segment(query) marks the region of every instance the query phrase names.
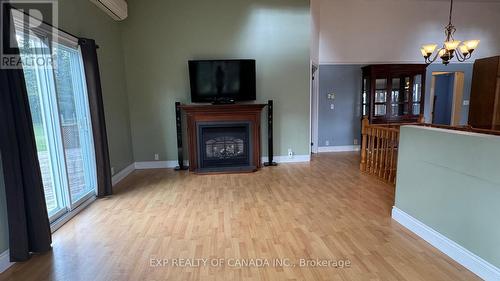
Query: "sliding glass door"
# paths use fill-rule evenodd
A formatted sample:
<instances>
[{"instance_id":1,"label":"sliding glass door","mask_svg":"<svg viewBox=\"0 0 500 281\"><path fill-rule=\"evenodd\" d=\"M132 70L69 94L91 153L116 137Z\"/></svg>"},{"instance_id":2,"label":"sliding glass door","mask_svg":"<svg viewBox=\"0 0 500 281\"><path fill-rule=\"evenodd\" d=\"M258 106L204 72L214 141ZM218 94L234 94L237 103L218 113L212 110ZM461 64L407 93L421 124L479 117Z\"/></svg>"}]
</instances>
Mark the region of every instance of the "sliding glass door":
<instances>
[{"instance_id":1,"label":"sliding glass door","mask_svg":"<svg viewBox=\"0 0 500 281\"><path fill-rule=\"evenodd\" d=\"M65 158L69 189L71 207L74 207L91 195L95 195L96 181L95 160L93 146L93 141L90 120L90 116L83 67L79 50L75 49L59 44L55 44L55 48L57 60L57 66L54 70L56 89L56 98L58 102L58 110L60 118L60 126Z\"/></svg>"},{"instance_id":2,"label":"sliding glass door","mask_svg":"<svg viewBox=\"0 0 500 281\"><path fill-rule=\"evenodd\" d=\"M55 54L54 64L50 66L33 64L23 68L28 94L38 154L48 211L51 222L74 209L84 201L94 196L97 184L95 158L90 120L90 114L81 54L77 44L67 44L55 42L50 42ZM50 56L42 50L48 50L49 42L44 36L27 36L18 32L17 37L22 59L26 61Z\"/></svg>"}]
</instances>

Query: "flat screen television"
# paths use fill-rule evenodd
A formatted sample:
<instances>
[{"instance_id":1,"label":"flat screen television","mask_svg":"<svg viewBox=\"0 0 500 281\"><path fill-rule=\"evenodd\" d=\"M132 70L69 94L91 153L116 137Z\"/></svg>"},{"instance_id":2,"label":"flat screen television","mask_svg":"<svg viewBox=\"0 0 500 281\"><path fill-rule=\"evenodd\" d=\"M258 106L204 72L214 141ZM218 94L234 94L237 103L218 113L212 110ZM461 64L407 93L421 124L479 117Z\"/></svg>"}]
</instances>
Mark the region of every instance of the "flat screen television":
<instances>
[{"instance_id":1,"label":"flat screen television","mask_svg":"<svg viewBox=\"0 0 500 281\"><path fill-rule=\"evenodd\" d=\"M227 103L232 103L236 101L247 101L256 99L256 81L255 60L246 59L244 60L192 60L188 62L191 93L191 102L198 102Z\"/></svg>"}]
</instances>

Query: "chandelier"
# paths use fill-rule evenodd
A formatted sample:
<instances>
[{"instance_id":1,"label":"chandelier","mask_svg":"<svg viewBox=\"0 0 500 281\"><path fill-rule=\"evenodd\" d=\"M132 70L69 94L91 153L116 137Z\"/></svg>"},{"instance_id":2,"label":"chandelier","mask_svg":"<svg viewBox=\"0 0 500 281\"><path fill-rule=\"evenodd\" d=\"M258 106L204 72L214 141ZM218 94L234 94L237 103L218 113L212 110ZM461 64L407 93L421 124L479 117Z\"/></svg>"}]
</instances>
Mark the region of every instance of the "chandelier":
<instances>
[{"instance_id":1,"label":"chandelier","mask_svg":"<svg viewBox=\"0 0 500 281\"><path fill-rule=\"evenodd\" d=\"M427 44L422 46L421 51L426 63L429 64L433 63L438 57L441 58L443 64L447 65L452 58L456 57L459 62L463 62L466 60L471 58L472 53L477 47L480 41L481 40L470 40L462 42L454 39L454 34L456 29L452 22L453 0L451 0L450 8L449 21L448 25L445 28L445 34L446 38L444 43L442 47L435 52L438 45L436 44Z\"/></svg>"}]
</instances>

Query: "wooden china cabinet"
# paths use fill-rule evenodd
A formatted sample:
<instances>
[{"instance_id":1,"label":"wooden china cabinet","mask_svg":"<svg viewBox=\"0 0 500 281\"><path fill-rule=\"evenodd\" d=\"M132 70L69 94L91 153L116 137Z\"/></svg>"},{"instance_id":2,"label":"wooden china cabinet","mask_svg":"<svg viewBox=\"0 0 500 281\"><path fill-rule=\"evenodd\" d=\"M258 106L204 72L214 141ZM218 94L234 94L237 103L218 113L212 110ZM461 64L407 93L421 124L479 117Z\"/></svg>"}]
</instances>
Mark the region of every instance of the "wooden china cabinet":
<instances>
[{"instance_id":1,"label":"wooden china cabinet","mask_svg":"<svg viewBox=\"0 0 500 281\"><path fill-rule=\"evenodd\" d=\"M411 122L417 122L424 112L425 80L426 64L381 64L379 65L369 65L362 68L363 73L362 86L361 108L362 118L367 117L371 124Z\"/></svg>"}]
</instances>

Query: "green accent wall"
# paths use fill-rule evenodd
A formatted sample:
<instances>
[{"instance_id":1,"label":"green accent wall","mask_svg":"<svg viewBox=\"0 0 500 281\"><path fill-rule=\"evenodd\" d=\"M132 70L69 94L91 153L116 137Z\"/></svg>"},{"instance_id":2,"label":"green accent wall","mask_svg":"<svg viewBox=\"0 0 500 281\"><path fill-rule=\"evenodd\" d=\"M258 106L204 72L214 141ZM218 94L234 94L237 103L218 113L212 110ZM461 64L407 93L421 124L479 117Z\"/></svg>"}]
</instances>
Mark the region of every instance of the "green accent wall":
<instances>
[{"instance_id":1,"label":"green accent wall","mask_svg":"<svg viewBox=\"0 0 500 281\"><path fill-rule=\"evenodd\" d=\"M177 160L174 102L190 103L190 93L187 61L192 59L256 58L257 70L257 102L263 103L272 98L275 102L275 155L286 155L289 147L298 155L309 154L310 42L310 23L309 0L277 0L273 1L233 0L199 1L150 0L146 3L138 0L130 0L129 5L129 18L121 25L125 59L126 77L130 108L132 137L135 161L154 161L154 154L158 153L161 160ZM266 141L265 121L262 125L262 139ZM263 145L263 155L267 155L267 146Z\"/></svg>"},{"instance_id":2,"label":"green accent wall","mask_svg":"<svg viewBox=\"0 0 500 281\"><path fill-rule=\"evenodd\" d=\"M58 0L59 27L77 36L94 39L99 46L98 56L102 86L107 131L108 137L111 165L117 172L134 162L133 158L130 126L129 107L125 81L125 75L123 53L121 38L120 23L113 20L95 5L88 0Z\"/></svg>"},{"instance_id":3,"label":"green accent wall","mask_svg":"<svg viewBox=\"0 0 500 281\"><path fill-rule=\"evenodd\" d=\"M498 216L500 212L500 175L499 171L500 147L500 137L437 129L411 126L401 127L395 206L497 267L500 267L500 244L498 240L500 236L500 227Z\"/></svg>"}]
</instances>

